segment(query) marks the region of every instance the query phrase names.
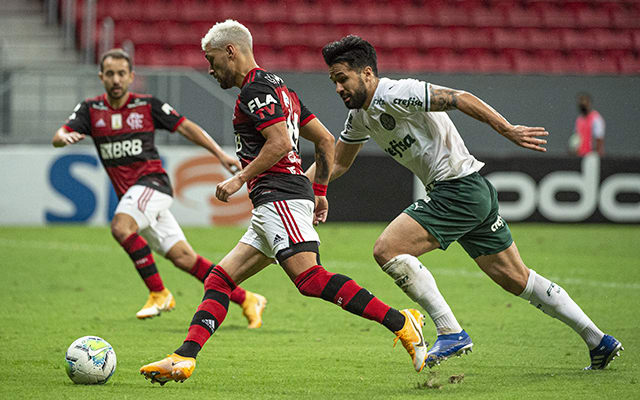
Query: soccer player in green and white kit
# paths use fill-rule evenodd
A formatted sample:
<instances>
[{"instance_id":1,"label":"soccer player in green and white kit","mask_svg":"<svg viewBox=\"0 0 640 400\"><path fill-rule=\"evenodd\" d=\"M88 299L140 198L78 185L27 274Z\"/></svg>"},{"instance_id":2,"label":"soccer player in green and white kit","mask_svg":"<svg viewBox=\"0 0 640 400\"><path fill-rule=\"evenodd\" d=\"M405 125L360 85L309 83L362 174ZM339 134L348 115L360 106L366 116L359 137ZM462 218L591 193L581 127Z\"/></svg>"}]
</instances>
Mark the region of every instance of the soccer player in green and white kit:
<instances>
[{"instance_id":1,"label":"soccer player in green and white kit","mask_svg":"<svg viewBox=\"0 0 640 400\"><path fill-rule=\"evenodd\" d=\"M426 364L431 367L452 356L467 353L473 345L470 337L462 328L438 289L431 273L416 257L438 248L444 249L457 240L486 274L505 290L526 300L545 313L562 321L576 331L586 343L590 351L591 365L586 369L603 369L623 348L619 341L599 329L561 287L526 267L519 254L508 227L498 212L496 188L477 172L485 165L469 153L454 125L445 111L456 109L488 125L520 147L543 152L546 140L540 138L548 135L544 128L513 125L487 104L468 92L442 87L412 79L395 80L378 77L376 52L372 45L359 37L351 35L324 46L322 53L337 91L349 110L345 128L335 146L335 161L331 181L348 170L364 143L372 137L381 148L418 177L427 189L427 196L411 205L386 227L374 246L374 257L382 268L411 299L417 302L427 311L436 326L438 338L427 354ZM315 164L306 173L314 177Z\"/></svg>"}]
</instances>

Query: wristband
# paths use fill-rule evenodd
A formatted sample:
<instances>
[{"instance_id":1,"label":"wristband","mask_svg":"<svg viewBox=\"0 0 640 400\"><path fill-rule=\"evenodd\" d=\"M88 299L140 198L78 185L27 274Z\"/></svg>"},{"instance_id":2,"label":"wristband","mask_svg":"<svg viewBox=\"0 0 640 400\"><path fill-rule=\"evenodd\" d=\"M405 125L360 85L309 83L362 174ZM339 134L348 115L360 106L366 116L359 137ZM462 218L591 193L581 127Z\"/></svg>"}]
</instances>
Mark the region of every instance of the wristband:
<instances>
[{"instance_id":1,"label":"wristband","mask_svg":"<svg viewBox=\"0 0 640 400\"><path fill-rule=\"evenodd\" d=\"M327 192L327 185L326 185L314 183L312 185L313 191L315 196L326 196Z\"/></svg>"}]
</instances>

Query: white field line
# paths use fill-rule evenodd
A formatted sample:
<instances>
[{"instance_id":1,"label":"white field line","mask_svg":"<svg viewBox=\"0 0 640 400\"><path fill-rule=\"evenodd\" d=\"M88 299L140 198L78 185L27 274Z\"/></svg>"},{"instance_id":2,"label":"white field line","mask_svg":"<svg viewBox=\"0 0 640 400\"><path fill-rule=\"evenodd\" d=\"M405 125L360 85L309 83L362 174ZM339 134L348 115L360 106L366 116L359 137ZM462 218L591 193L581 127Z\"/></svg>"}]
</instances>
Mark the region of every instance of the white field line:
<instances>
[{"instance_id":1,"label":"white field line","mask_svg":"<svg viewBox=\"0 0 640 400\"><path fill-rule=\"evenodd\" d=\"M77 251L88 252L97 252L108 253L122 251L118 245L107 245L75 243L56 241L24 240L0 238L0 247L25 249L32 250L53 250L77 252ZM611 282L569 277L555 276L545 276L545 277L559 284L582 285L602 288L625 289L640 290L640 283L628 282ZM323 262L330 271L348 270L355 266L360 267L368 267L377 272L381 272L373 260L369 262L358 261L352 262L346 262L342 260L336 260L330 259ZM443 267L435 268L431 267L430 270L434 275L435 278L442 275L447 276L460 276L476 278L487 278L485 274L479 271L469 271L465 269ZM210 257L221 258L226 254L220 253L209 254Z\"/></svg>"}]
</instances>

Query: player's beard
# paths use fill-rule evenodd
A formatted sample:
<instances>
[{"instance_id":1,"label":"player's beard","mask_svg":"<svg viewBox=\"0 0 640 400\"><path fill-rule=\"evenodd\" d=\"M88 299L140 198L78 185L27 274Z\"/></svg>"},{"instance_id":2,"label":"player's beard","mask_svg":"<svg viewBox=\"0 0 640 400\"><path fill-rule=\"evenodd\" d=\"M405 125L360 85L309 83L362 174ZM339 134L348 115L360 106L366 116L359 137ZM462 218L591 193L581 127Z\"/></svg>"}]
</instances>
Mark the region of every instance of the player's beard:
<instances>
[{"instance_id":1,"label":"player's beard","mask_svg":"<svg viewBox=\"0 0 640 400\"><path fill-rule=\"evenodd\" d=\"M120 91L117 95L115 91L116 88L112 87L108 90L109 99L110 98L116 100L121 98L126 95L127 91L128 90L124 87L121 86L116 89L120 89Z\"/></svg>"},{"instance_id":2,"label":"player's beard","mask_svg":"<svg viewBox=\"0 0 640 400\"><path fill-rule=\"evenodd\" d=\"M363 107L366 101L367 97L367 93L365 84L363 80L359 76L359 80L358 87L350 95L350 99L344 103L348 109L359 109Z\"/></svg>"}]
</instances>

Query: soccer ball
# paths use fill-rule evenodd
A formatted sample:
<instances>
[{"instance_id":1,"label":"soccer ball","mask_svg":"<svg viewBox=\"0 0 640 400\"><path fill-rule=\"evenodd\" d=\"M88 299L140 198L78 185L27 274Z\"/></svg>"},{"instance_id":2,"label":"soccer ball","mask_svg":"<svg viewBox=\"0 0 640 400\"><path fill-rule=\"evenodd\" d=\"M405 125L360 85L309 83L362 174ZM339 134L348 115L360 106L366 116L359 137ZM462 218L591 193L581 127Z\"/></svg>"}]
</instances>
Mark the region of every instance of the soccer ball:
<instances>
[{"instance_id":1,"label":"soccer ball","mask_svg":"<svg viewBox=\"0 0 640 400\"><path fill-rule=\"evenodd\" d=\"M116 355L111 345L102 338L94 336L84 336L74 341L69 347L66 353L66 370L67 374L72 381L77 384L102 384L106 383L116 370Z\"/></svg>"}]
</instances>

